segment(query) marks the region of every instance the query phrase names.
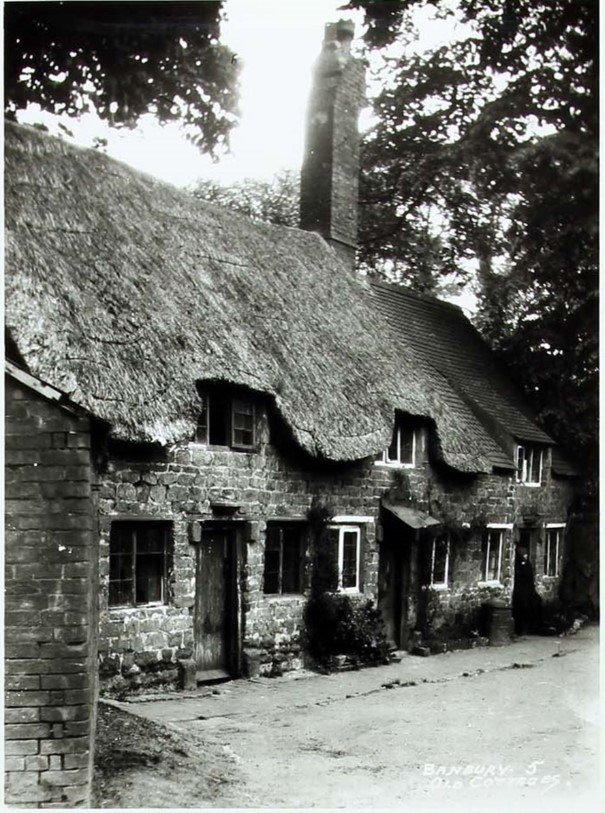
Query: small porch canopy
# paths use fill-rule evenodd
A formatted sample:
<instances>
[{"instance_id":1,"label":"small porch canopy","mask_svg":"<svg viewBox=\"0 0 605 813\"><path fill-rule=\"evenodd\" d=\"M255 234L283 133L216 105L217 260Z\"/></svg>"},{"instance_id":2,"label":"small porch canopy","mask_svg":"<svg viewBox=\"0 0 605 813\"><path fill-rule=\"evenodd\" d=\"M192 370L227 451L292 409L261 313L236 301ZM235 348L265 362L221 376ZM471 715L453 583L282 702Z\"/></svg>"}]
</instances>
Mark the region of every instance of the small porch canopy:
<instances>
[{"instance_id":1,"label":"small porch canopy","mask_svg":"<svg viewBox=\"0 0 605 813\"><path fill-rule=\"evenodd\" d=\"M405 505L394 503L383 497L381 502L384 509L388 511L409 527L415 530L420 530L435 526L441 525L442 523L427 513L415 508Z\"/></svg>"}]
</instances>

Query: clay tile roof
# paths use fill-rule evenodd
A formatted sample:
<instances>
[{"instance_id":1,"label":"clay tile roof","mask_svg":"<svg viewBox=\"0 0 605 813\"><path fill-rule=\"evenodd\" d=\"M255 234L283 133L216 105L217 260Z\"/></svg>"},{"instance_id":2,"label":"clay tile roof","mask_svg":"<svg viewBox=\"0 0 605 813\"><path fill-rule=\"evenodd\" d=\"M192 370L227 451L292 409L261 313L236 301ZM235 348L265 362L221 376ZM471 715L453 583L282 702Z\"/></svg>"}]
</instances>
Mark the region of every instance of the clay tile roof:
<instances>
[{"instance_id":1,"label":"clay tile roof","mask_svg":"<svg viewBox=\"0 0 605 813\"><path fill-rule=\"evenodd\" d=\"M524 397L476 330L458 307L402 287L376 281L371 287L377 309L398 335L402 349L406 348L443 376L497 443L500 451L494 451L492 462L494 466L511 465L515 440L553 445L553 440L536 424Z\"/></svg>"}]
</instances>

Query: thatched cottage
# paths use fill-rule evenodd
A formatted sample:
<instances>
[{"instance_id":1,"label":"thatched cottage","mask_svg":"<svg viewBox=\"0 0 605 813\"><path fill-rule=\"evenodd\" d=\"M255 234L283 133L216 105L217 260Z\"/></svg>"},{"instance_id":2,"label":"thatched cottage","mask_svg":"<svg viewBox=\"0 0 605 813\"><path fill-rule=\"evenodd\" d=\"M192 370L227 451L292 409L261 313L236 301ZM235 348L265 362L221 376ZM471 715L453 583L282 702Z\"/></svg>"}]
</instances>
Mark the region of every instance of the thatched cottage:
<instances>
[{"instance_id":1,"label":"thatched cottage","mask_svg":"<svg viewBox=\"0 0 605 813\"><path fill-rule=\"evenodd\" d=\"M140 680L140 675L192 658L201 677L299 667L304 657L304 609L310 581L317 516L322 516L334 560L333 590L377 602L394 646L406 647L414 630L458 630L477 626L481 605L491 597L511 598L515 544L528 545L542 596L555 595L564 559L567 512L573 489L573 473L461 310L446 303L356 275L352 266L356 235L357 155L356 119L363 92L363 70L349 52L351 27L329 26L313 95L302 184L302 230L257 223L203 202L94 151L81 149L31 129L10 124L6 128L6 313L11 361L92 416L93 502L99 542L99 659L103 676Z\"/></svg>"}]
</instances>

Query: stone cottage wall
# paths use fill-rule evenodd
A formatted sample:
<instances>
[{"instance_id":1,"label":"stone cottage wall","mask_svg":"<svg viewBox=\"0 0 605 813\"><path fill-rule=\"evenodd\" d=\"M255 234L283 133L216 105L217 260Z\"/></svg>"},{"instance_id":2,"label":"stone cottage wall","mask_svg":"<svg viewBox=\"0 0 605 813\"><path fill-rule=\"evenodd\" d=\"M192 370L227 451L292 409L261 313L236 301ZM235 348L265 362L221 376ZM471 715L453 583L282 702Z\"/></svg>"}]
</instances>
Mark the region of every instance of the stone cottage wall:
<instances>
[{"instance_id":1,"label":"stone cottage wall","mask_svg":"<svg viewBox=\"0 0 605 813\"><path fill-rule=\"evenodd\" d=\"M241 586L243 653L259 658L262 673L300 667L303 661L303 626L304 596L276 596L263 594L264 547L267 520L304 519L319 500L334 515L370 517L374 521L363 524L363 598L376 599L379 551L380 500L388 491L459 527L480 521L514 524L525 508L537 502L547 518L564 518L568 487L551 482L536 490L518 486L508 474L471 477L439 474L428 465L426 428L421 431L416 468L400 470L370 460L337 466L303 461L301 457L280 452L270 443L267 414L261 418L259 451L243 453L191 443L174 448L152 463L142 454L111 450L106 471L101 476L100 504L101 514L100 650L101 674L105 681L126 678L138 683L153 679L160 666L174 677L176 660L191 656L193 641L193 608L195 593L195 545L189 535L190 522L217 519L211 503L224 501L239 506L232 519L245 525L246 551ZM174 593L169 605L128 609L108 607L108 572L109 536L112 520L151 517L174 522ZM486 599L498 595L511 598L515 531L506 531L502 584L497 586L481 584L481 530L471 528L463 541L452 552L452 577L447 589L433 592L430 604L436 625L452 623L456 617L472 615ZM413 624L423 607L412 606Z\"/></svg>"},{"instance_id":2,"label":"stone cottage wall","mask_svg":"<svg viewBox=\"0 0 605 813\"><path fill-rule=\"evenodd\" d=\"M177 659L191 656L193 641L193 608L195 593L195 545L190 542L188 527L192 521L217 520L210 504L214 501L229 501L240 505L233 519L245 522L247 536L245 571L242 585L243 627L243 650L251 650L260 658L262 672L270 671L277 662L283 668L297 668L302 662L302 615L304 603L303 596L268 596L263 593L265 521L272 519L305 519L312 505L319 500L335 514L376 517L380 491L367 486L373 470L371 462L319 469L314 462L307 467L281 457L270 444L267 414L261 418L259 452L241 453L191 443L172 449L163 460L134 462L128 451L111 452L106 471L100 475L100 633L99 652L101 676L105 684L119 676L143 683L161 667L174 667ZM173 525L174 562L173 595L170 605L134 608L110 608L108 603L109 541L112 520L145 517L172 521ZM364 525L364 597L376 598L378 557L373 522Z\"/></svg>"},{"instance_id":3,"label":"stone cottage wall","mask_svg":"<svg viewBox=\"0 0 605 813\"><path fill-rule=\"evenodd\" d=\"M5 525L5 802L11 806L35 807L58 806L90 806L96 663L96 622L93 599L98 558L91 495L90 431L87 419L76 417L8 377L6 382Z\"/></svg>"},{"instance_id":4,"label":"stone cottage wall","mask_svg":"<svg viewBox=\"0 0 605 813\"><path fill-rule=\"evenodd\" d=\"M566 523L568 510L573 494L572 481L553 478L549 459L544 466L543 483L539 488L516 483L514 472L502 472L469 477L446 472L428 464L428 429L420 428L416 464L413 469L401 469L395 477L398 484L396 491L400 499L408 495L411 501L456 530L452 537L450 555L450 578L446 589L427 586L423 588L426 613L430 622L438 628L446 625L467 624L480 618L479 610L484 602L492 598L512 599L515 547L520 527L535 527L536 544L532 557L538 591L546 602L556 597L565 556L564 543L560 550L559 577L544 576L544 523ZM501 581L500 585L485 583L481 579L482 539L486 524L509 526L505 529ZM389 469L393 479L394 468L378 464L386 483Z\"/></svg>"}]
</instances>

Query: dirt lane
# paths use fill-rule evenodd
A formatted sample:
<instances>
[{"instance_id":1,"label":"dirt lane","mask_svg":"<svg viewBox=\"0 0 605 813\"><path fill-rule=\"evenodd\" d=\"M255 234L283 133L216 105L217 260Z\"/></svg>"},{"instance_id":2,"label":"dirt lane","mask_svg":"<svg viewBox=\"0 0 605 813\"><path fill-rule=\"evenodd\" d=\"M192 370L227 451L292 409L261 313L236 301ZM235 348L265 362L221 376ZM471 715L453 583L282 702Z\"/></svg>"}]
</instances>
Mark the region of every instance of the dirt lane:
<instances>
[{"instance_id":1,"label":"dirt lane","mask_svg":"<svg viewBox=\"0 0 605 813\"><path fill-rule=\"evenodd\" d=\"M186 701L138 705L137 713L175 718L171 724L184 735L228 756L232 778L206 806L277 807L385 807L406 810L549 811L600 811L596 796L598 773L598 630L593 628L564 643L558 658L556 643L545 658L525 667L510 648L509 657L518 667L476 672L479 662L487 666L506 657L506 652L461 653L452 661L434 662L430 669L443 675L434 682L421 683L422 659L412 659L405 671L419 670L417 685L403 686L388 680L384 689L376 678L393 672L375 671L371 690L369 670L313 680L259 685L226 684L219 695ZM469 664L469 676L447 674L446 664Z\"/></svg>"},{"instance_id":2,"label":"dirt lane","mask_svg":"<svg viewBox=\"0 0 605 813\"><path fill-rule=\"evenodd\" d=\"M542 664L532 669L486 674L440 685L424 685L292 711L284 716L265 714L222 724L219 736L240 759L239 766L246 778L241 803L270 807L308 806L345 807L404 807L411 802L414 809L439 802L469 810L510 809L552 810L589 809L588 800L597 768L596 757L597 727L591 717L585 665L578 659ZM477 774L442 776L437 773L439 765L449 772L474 766ZM585 687L587 691L582 699L565 687L570 679L574 688ZM189 726L206 730L204 721Z\"/></svg>"}]
</instances>

